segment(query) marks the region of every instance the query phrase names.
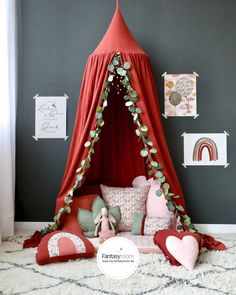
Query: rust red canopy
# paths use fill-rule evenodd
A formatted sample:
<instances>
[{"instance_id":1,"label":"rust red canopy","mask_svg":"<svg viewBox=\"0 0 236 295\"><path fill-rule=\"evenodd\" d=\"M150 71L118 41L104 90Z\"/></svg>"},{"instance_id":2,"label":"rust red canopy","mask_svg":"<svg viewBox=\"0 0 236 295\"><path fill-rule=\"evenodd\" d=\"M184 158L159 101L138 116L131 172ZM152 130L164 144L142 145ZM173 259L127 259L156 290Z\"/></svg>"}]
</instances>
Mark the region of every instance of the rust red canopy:
<instances>
[{"instance_id":1,"label":"rust red canopy","mask_svg":"<svg viewBox=\"0 0 236 295\"><path fill-rule=\"evenodd\" d=\"M94 127L96 123L96 109L100 102L102 93L109 74L107 69L115 54L119 52L122 60L131 63L130 73L131 73L130 83L137 93L139 100L136 105L142 110L140 117L149 130L149 137L157 151L153 156L154 160L162 164L162 171L170 187L171 192L179 196L174 203L183 207L183 214L187 214L183 194L167 146L161 119L155 82L150 61L147 55L133 37L126 24L117 5L112 21L104 37L98 46L88 59L83 78L72 140L60 192L56 201L56 213L65 206L64 199L75 185L76 171L82 160L86 158L87 150L83 144L89 140L89 133ZM108 105L103 114L105 124L102 128L99 142L96 143L95 152L91 159L91 166L83 177L83 184L74 194L73 203L71 203L72 213L64 217L63 224L63 229L79 229L77 220L75 206L82 205L89 208L94 198L84 195L100 194L99 184L124 187L131 186L133 178L142 174L148 177L148 169L144 158L139 155L143 145L134 132L136 128L131 115L124 103L123 97L116 91L111 91L108 100ZM214 239L204 235L208 248L221 248Z\"/></svg>"}]
</instances>

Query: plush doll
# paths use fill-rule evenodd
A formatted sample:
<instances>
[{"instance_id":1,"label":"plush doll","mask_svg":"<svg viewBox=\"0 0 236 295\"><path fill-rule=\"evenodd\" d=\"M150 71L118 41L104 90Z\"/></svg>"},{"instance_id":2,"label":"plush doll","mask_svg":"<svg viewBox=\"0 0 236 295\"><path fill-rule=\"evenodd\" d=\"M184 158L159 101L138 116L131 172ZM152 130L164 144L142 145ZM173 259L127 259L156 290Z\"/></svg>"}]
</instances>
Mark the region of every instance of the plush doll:
<instances>
[{"instance_id":1,"label":"plush doll","mask_svg":"<svg viewBox=\"0 0 236 295\"><path fill-rule=\"evenodd\" d=\"M97 237L99 228L100 226L102 227L101 232L103 232L110 229L110 226L113 232L116 228L120 222L121 218L120 206L117 206L107 209L107 206L105 202L102 198L98 196L93 202L92 207L92 211L87 210L82 208L79 208L78 213L78 220L79 224L83 231L83 235L87 237L88 238L92 238ZM95 219L97 219L96 223ZM103 214L102 212L103 209Z\"/></svg>"},{"instance_id":2,"label":"plush doll","mask_svg":"<svg viewBox=\"0 0 236 295\"><path fill-rule=\"evenodd\" d=\"M115 218L109 213L106 207L103 207L95 219L94 222L96 225L95 231L94 235L97 236L97 234L100 238L100 242L103 242L104 240L115 236L115 229L113 223L115 224L116 222ZM101 230L99 233L98 230L101 224Z\"/></svg>"}]
</instances>

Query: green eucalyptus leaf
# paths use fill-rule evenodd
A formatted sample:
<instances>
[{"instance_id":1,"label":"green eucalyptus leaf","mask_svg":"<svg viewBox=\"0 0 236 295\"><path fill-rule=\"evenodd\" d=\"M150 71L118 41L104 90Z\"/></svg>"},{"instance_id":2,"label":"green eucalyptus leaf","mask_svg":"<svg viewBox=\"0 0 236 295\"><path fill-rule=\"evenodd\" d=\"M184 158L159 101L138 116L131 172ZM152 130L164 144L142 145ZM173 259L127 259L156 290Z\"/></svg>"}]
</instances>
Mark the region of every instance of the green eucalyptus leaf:
<instances>
[{"instance_id":1,"label":"green eucalyptus leaf","mask_svg":"<svg viewBox=\"0 0 236 295\"><path fill-rule=\"evenodd\" d=\"M108 97L108 93L107 92L103 92L102 94L101 92L101 97L103 100L107 98Z\"/></svg>"},{"instance_id":2,"label":"green eucalyptus leaf","mask_svg":"<svg viewBox=\"0 0 236 295\"><path fill-rule=\"evenodd\" d=\"M60 208L58 212L58 214L62 214L64 212L64 208Z\"/></svg>"},{"instance_id":3,"label":"green eucalyptus leaf","mask_svg":"<svg viewBox=\"0 0 236 295\"><path fill-rule=\"evenodd\" d=\"M162 194L162 190L158 189L160 190L156 190L155 194L156 192L156 196L160 197Z\"/></svg>"},{"instance_id":4,"label":"green eucalyptus leaf","mask_svg":"<svg viewBox=\"0 0 236 295\"><path fill-rule=\"evenodd\" d=\"M144 124L141 128L141 131L146 132L148 131L148 127L145 125Z\"/></svg>"},{"instance_id":5,"label":"green eucalyptus leaf","mask_svg":"<svg viewBox=\"0 0 236 295\"><path fill-rule=\"evenodd\" d=\"M170 185L168 183L164 183L163 185L164 195L168 195L169 196L168 192L169 192ZM158 172L159 172L159 171L158 170ZM163 174L162 173L162 175L163 175ZM157 175L157 177L158 177L158 176Z\"/></svg>"},{"instance_id":6,"label":"green eucalyptus leaf","mask_svg":"<svg viewBox=\"0 0 236 295\"><path fill-rule=\"evenodd\" d=\"M127 106L128 106L128 107L133 105L133 102L132 101L128 101L124 104Z\"/></svg>"},{"instance_id":7,"label":"green eucalyptus leaf","mask_svg":"<svg viewBox=\"0 0 236 295\"><path fill-rule=\"evenodd\" d=\"M153 170L149 170L148 173L149 177L150 176L154 174L154 171Z\"/></svg>"},{"instance_id":8,"label":"green eucalyptus leaf","mask_svg":"<svg viewBox=\"0 0 236 295\"><path fill-rule=\"evenodd\" d=\"M140 153L142 157L146 157L148 155L148 151L147 151L144 149L140 151Z\"/></svg>"},{"instance_id":9,"label":"green eucalyptus leaf","mask_svg":"<svg viewBox=\"0 0 236 295\"><path fill-rule=\"evenodd\" d=\"M124 98L124 100L130 100L132 98L128 95L125 95Z\"/></svg>"},{"instance_id":10,"label":"green eucalyptus leaf","mask_svg":"<svg viewBox=\"0 0 236 295\"><path fill-rule=\"evenodd\" d=\"M113 67L115 66L111 64L109 65L108 66L108 71L110 72L114 72L115 67Z\"/></svg>"},{"instance_id":11,"label":"green eucalyptus leaf","mask_svg":"<svg viewBox=\"0 0 236 295\"><path fill-rule=\"evenodd\" d=\"M130 70L131 64L129 62L125 62L124 65L124 69L128 70L129 68Z\"/></svg>"},{"instance_id":12,"label":"green eucalyptus leaf","mask_svg":"<svg viewBox=\"0 0 236 295\"><path fill-rule=\"evenodd\" d=\"M68 195L72 197L73 197L74 190L72 189L68 191Z\"/></svg>"},{"instance_id":13,"label":"green eucalyptus leaf","mask_svg":"<svg viewBox=\"0 0 236 295\"><path fill-rule=\"evenodd\" d=\"M192 233L197 232L195 228L189 228L189 231L192 232Z\"/></svg>"},{"instance_id":14,"label":"green eucalyptus leaf","mask_svg":"<svg viewBox=\"0 0 236 295\"><path fill-rule=\"evenodd\" d=\"M80 172L82 169L82 167L79 167L76 171L76 173Z\"/></svg>"},{"instance_id":15,"label":"green eucalyptus leaf","mask_svg":"<svg viewBox=\"0 0 236 295\"><path fill-rule=\"evenodd\" d=\"M110 82L112 82L113 81L114 75L109 75L108 80Z\"/></svg>"},{"instance_id":16,"label":"green eucalyptus leaf","mask_svg":"<svg viewBox=\"0 0 236 295\"><path fill-rule=\"evenodd\" d=\"M85 141L84 147L89 147L91 144L90 140L89 142L88 140L86 143Z\"/></svg>"},{"instance_id":17,"label":"green eucalyptus leaf","mask_svg":"<svg viewBox=\"0 0 236 295\"><path fill-rule=\"evenodd\" d=\"M76 174L76 179L77 181L81 181L83 178L83 176L79 174L77 176Z\"/></svg>"},{"instance_id":18,"label":"green eucalyptus leaf","mask_svg":"<svg viewBox=\"0 0 236 295\"><path fill-rule=\"evenodd\" d=\"M138 107L135 109L136 113L141 114L142 112L142 110Z\"/></svg>"},{"instance_id":19,"label":"green eucalyptus leaf","mask_svg":"<svg viewBox=\"0 0 236 295\"><path fill-rule=\"evenodd\" d=\"M139 129L136 129L135 132L137 136L140 136L141 134Z\"/></svg>"},{"instance_id":20,"label":"green eucalyptus leaf","mask_svg":"<svg viewBox=\"0 0 236 295\"><path fill-rule=\"evenodd\" d=\"M57 227L56 223L53 223L50 227L53 231L57 229Z\"/></svg>"},{"instance_id":21,"label":"green eucalyptus leaf","mask_svg":"<svg viewBox=\"0 0 236 295\"><path fill-rule=\"evenodd\" d=\"M138 102L138 98L136 97L132 98L131 96L130 99L133 103L137 103Z\"/></svg>"},{"instance_id":22,"label":"green eucalyptus leaf","mask_svg":"<svg viewBox=\"0 0 236 295\"><path fill-rule=\"evenodd\" d=\"M118 74L121 76L125 76L126 74L126 69L125 71L122 67L119 67L119 69L118 67L116 71L117 73Z\"/></svg>"},{"instance_id":23,"label":"green eucalyptus leaf","mask_svg":"<svg viewBox=\"0 0 236 295\"><path fill-rule=\"evenodd\" d=\"M102 119L103 116L101 112L97 112L96 115L97 120L98 119Z\"/></svg>"},{"instance_id":24,"label":"green eucalyptus leaf","mask_svg":"<svg viewBox=\"0 0 236 295\"><path fill-rule=\"evenodd\" d=\"M115 67L116 66L119 64L119 59L118 58L114 58L112 61L112 63Z\"/></svg>"},{"instance_id":25,"label":"green eucalyptus leaf","mask_svg":"<svg viewBox=\"0 0 236 295\"><path fill-rule=\"evenodd\" d=\"M95 137L96 133L94 130L91 130L89 133L90 137L93 138Z\"/></svg>"},{"instance_id":26,"label":"green eucalyptus leaf","mask_svg":"<svg viewBox=\"0 0 236 295\"><path fill-rule=\"evenodd\" d=\"M163 169L162 168L162 165L158 163L157 167L155 167L159 170Z\"/></svg>"},{"instance_id":27,"label":"green eucalyptus leaf","mask_svg":"<svg viewBox=\"0 0 236 295\"><path fill-rule=\"evenodd\" d=\"M175 207L173 203L170 201L169 200L166 204L167 207L169 211L173 212L174 210L175 212Z\"/></svg>"},{"instance_id":28,"label":"green eucalyptus leaf","mask_svg":"<svg viewBox=\"0 0 236 295\"><path fill-rule=\"evenodd\" d=\"M108 89L106 88L110 89L110 84L107 80L104 85L104 88Z\"/></svg>"},{"instance_id":29,"label":"green eucalyptus leaf","mask_svg":"<svg viewBox=\"0 0 236 295\"><path fill-rule=\"evenodd\" d=\"M177 196L173 196L173 198L179 198L181 196L175 195ZM173 193L172 195L174 195Z\"/></svg>"},{"instance_id":30,"label":"green eucalyptus leaf","mask_svg":"<svg viewBox=\"0 0 236 295\"><path fill-rule=\"evenodd\" d=\"M165 176L158 178L159 183L161 183L161 184L165 182Z\"/></svg>"},{"instance_id":31,"label":"green eucalyptus leaf","mask_svg":"<svg viewBox=\"0 0 236 295\"><path fill-rule=\"evenodd\" d=\"M184 210L183 206L179 205L175 207L178 209L176 210L183 212L184 212Z\"/></svg>"},{"instance_id":32,"label":"green eucalyptus leaf","mask_svg":"<svg viewBox=\"0 0 236 295\"><path fill-rule=\"evenodd\" d=\"M137 97L137 92L133 90L133 91L130 92L130 96L134 98L135 97Z\"/></svg>"},{"instance_id":33,"label":"green eucalyptus leaf","mask_svg":"<svg viewBox=\"0 0 236 295\"><path fill-rule=\"evenodd\" d=\"M107 107L108 103L107 100L104 100L103 104L103 108Z\"/></svg>"},{"instance_id":34,"label":"green eucalyptus leaf","mask_svg":"<svg viewBox=\"0 0 236 295\"><path fill-rule=\"evenodd\" d=\"M156 174L156 178L157 177L159 178L163 176L163 173L160 171L159 170Z\"/></svg>"},{"instance_id":35,"label":"green eucalyptus leaf","mask_svg":"<svg viewBox=\"0 0 236 295\"><path fill-rule=\"evenodd\" d=\"M98 120L98 124L101 128L105 123L103 119L100 119Z\"/></svg>"},{"instance_id":36,"label":"green eucalyptus leaf","mask_svg":"<svg viewBox=\"0 0 236 295\"><path fill-rule=\"evenodd\" d=\"M146 142L149 146L153 146L153 144L151 140L147 139Z\"/></svg>"},{"instance_id":37,"label":"green eucalyptus leaf","mask_svg":"<svg viewBox=\"0 0 236 295\"><path fill-rule=\"evenodd\" d=\"M125 76L124 75L124 80L128 82L130 79L130 78L127 74L127 72Z\"/></svg>"},{"instance_id":38,"label":"green eucalyptus leaf","mask_svg":"<svg viewBox=\"0 0 236 295\"><path fill-rule=\"evenodd\" d=\"M93 155L95 152L94 148L92 147L90 150Z\"/></svg>"},{"instance_id":39,"label":"green eucalyptus leaf","mask_svg":"<svg viewBox=\"0 0 236 295\"><path fill-rule=\"evenodd\" d=\"M133 117L133 120L136 121L138 117L138 114L136 112Z\"/></svg>"},{"instance_id":40,"label":"green eucalyptus leaf","mask_svg":"<svg viewBox=\"0 0 236 295\"><path fill-rule=\"evenodd\" d=\"M190 223L188 226L189 228L194 229L195 228L194 224Z\"/></svg>"},{"instance_id":41,"label":"green eucalyptus leaf","mask_svg":"<svg viewBox=\"0 0 236 295\"><path fill-rule=\"evenodd\" d=\"M174 198L174 194L172 193L168 193L168 196L172 198Z\"/></svg>"},{"instance_id":42,"label":"green eucalyptus leaf","mask_svg":"<svg viewBox=\"0 0 236 295\"><path fill-rule=\"evenodd\" d=\"M189 217L184 219L184 224L188 226L189 226L190 223L191 225L191 221Z\"/></svg>"},{"instance_id":43,"label":"green eucalyptus leaf","mask_svg":"<svg viewBox=\"0 0 236 295\"><path fill-rule=\"evenodd\" d=\"M68 205L68 207L66 207L66 211L69 215L71 213L71 209Z\"/></svg>"},{"instance_id":44,"label":"green eucalyptus leaf","mask_svg":"<svg viewBox=\"0 0 236 295\"><path fill-rule=\"evenodd\" d=\"M123 86L128 87L130 85L128 80L124 79L121 81L121 82Z\"/></svg>"},{"instance_id":45,"label":"green eucalyptus leaf","mask_svg":"<svg viewBox=\"0 0 236 295\"><path fill-rule=\"evenodd\" d=\"M64 199L64 201L67 205L68 204L70 199L67 195Z\"/></svg>"},{"instance_id":46,"label":"green eucalyptus leaf","mask_svg":"<svg viewBox=\"0 0 236 295\"><path fill-rule=\"evenodd\" d=\"M158 165L156 161L153 161L150 163L151 167L155 167L154 168L158 166L156 165Z\"/></svg>"},{"instance_id":47,"label":"green eucalyptus leaf","mask_svg":"<svg viewBox=\"0 0 236 295\"><path fill-rule=\"evenodd\" d=\"M157 153L157 150L154 148L153 148L149 150L151 151L149 152L153 153Z\"/></svg>"},{"instance_id":48,"label":"green eucalyptus leaf","mask_svg":"<svg viewBox=\"0 0 236 295\"><path fill-rule=\"evenodd\" d=\"M131 106L127 109L132 113L136 112L135 111L135 107L133 106Z\"/></svg>"},{"instance_id":49,"label":"green eucalyptus leaf","mask_svg":"<svg viewBox=\"0 0 236 295\"><path fill-rule=\"evenodd\" d=\"M93 141L95 142L95 143L99 141L100 137L98 136L96 136Z\"/></svg>"},{"instance_id":50,"label":"green eucalyptus leaf","mask_svg":"<svg viewBox=\"0 0 236 295\"><path fill-rule=\"evenodd\" d=\"M101 106L97 106L96 111L97 113L98 111L98 113L103 111L102 107Z\"/></svg>"}]
</instances>

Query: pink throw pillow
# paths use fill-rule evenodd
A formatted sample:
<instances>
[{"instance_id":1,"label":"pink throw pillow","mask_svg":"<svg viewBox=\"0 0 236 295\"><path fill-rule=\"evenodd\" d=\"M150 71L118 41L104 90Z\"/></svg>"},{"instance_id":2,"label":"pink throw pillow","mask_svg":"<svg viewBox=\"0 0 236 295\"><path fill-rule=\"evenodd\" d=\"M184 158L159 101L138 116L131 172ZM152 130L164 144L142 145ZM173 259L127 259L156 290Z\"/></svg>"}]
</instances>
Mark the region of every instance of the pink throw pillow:
<instances>
[{"instance_id":1,"label":"pink throw pillow","mask_svg":"<svg viewBox=\"0 0 236 295\"><path fill-rule=\"evenodd\" d=\"M163 193L159 198L156 194L156 190L160 190L160 185L157 181L152 178L151 178L147 180L145 176L137 176L133 181L132 185L135 187L139 187L139 188L143 187L150 186L146 204L146 212L147 216L152 217L173 217L173 213L171 213L168 209L166 205L167 201Z\"/></svg>"},{"instance_id":2,"label":"pink throw pillow","mask_svg":"<svg viewBox=\"0 0 236 295\"><path fill-rule=\"evenodd\" d=\"M118 231L131 231L134 214L137 213L145 214L145 206L148 193L149 189L149 185L141 188L130 188L112 187L101 185L102 195L109 208L119 206L121 211L121 220L118 226Z\"/></svg>"}]
</instances>

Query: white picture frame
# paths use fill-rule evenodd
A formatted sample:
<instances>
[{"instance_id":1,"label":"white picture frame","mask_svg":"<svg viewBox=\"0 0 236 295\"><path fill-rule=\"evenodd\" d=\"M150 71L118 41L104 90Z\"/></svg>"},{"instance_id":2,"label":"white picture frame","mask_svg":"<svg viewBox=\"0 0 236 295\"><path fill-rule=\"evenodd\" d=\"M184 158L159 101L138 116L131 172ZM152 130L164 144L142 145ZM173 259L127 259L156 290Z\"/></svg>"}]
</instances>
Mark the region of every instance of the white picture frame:
<instances>
[{"instance_id":1,"label":"white picture frame","mask_svg":"<svg viewBox=\"0 0 236 295\"><path fill-rule=\"evenodd\" d=\"M229 164L227 161L227 136L230 135L226 132L221 133L182 133L183 140L184 160L183 165L184 167L189 166L223 166L226 168Z\"/></svg>"},{"instance_id":2,"label":"white picture frame","mask_svg":"<svg viewBox=\"0 0 236 295\"><path fill-rule=\"evenodd\" d=\"M36 140L45 138L46 139L52 139L61 138L65 140L68 138L67 135L67 99L69 98L65 93L64 96L41 96L37 95L34 97L35 101L35 135L32 136Z\"/></svg>"},{"instance_id":3,"label":"white picture frame","mask_svg":"<svg viewBox=\"0 0 236 295\"><path fill-rule=\"evenodd\" d=\"M197 78L199 75L195 72L188 74L171 74L163 73L164 81L164 112L163 116L166 118L171 117L192 117L196 118L200 115L197 112Z\"/></svg>"}]
</instances>

